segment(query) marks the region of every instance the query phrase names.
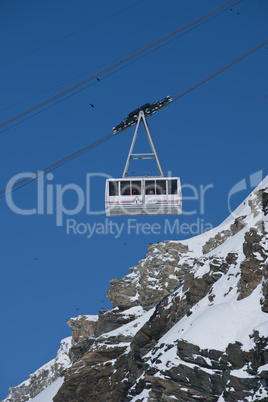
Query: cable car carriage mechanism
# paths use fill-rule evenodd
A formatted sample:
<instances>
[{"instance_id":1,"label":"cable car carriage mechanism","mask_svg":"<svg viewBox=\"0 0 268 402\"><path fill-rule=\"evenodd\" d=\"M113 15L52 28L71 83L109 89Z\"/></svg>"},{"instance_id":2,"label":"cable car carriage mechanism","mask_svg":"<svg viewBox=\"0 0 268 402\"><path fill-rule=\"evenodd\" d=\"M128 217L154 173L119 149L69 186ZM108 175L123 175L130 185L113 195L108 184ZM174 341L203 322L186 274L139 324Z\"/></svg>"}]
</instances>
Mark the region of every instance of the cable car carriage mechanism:
<instances>
[{"instance_id":1,"label":"cable car carriage mechanism","mask_svg":"<svg viewBox=\"0 0 268 402\"><path fill-rule=\"evenodd\" d=\"M151 115L164 107L173 100L168 96L162 100L150 104L148 103L133 111L117 126L113 128L113 134L124 131L135 124L137 124L127 159L122 178L117 179L113 178L106 180L105 202L106 212L107 216L151 215L174 215L181 214L182 210L182 203L180 177L165 177L156 151L146 119L146 117ZM158 169L159 176L129 177L128 170L130 161L136 159L154 159ZM133 153L134 147L141 122L143 122L152 153Z\"/></svg>"}]
</instances>

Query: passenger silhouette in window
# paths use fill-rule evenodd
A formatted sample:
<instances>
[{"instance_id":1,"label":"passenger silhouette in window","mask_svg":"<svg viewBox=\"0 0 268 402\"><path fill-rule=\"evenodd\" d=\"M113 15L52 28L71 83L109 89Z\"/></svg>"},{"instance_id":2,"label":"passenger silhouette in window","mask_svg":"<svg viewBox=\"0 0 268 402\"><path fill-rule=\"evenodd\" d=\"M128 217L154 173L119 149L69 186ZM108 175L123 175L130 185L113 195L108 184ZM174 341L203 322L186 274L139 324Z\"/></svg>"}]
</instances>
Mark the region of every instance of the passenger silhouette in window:
<instances>
[{"instance_id":1,"label":"passenger silhouette in window","mask_svg":"<svg viewBox=\"0 0 268 402\"><path fill-rule=\"evenodd\" d=\"M140 195L141 193L141 182L139 181L133 181L132 184L132 195Z\"/></svg>"},{"instance_id":2,"label":"passenger silhouette in window","mask_svg":"<svg viewBox=\"0 0 268 402\"><path fill-rule=\"evenodd\" d=\"M129 188L128 186L124 188L123 195L130 195L131 194L130 190L130 186Z\"/></svg>"},{"instance_id":3,"label":"passenger silhouette in window","mask_svg":"<svg viewBox=\"0 0 268 402\"><path fill-rule=\"evenodd\" d=\"M155 181L154 181L150 180L152 181L147 181L146 184L146 195L154 195L155 193Z\"/></svg>"}]
</instances>

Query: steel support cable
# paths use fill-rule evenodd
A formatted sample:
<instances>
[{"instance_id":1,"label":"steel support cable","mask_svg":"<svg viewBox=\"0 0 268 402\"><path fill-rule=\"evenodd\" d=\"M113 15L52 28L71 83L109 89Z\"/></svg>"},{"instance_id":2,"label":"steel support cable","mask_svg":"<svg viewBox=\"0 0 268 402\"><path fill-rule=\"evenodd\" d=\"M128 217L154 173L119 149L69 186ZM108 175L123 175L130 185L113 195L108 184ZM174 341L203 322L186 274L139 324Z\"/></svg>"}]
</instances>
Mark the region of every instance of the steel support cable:
<instances>
[{"instance_id":1,"label":"steel support cable","mask_svg":"<svg viewBox=\"0 0 268 402\"><path fill-rule=\"evenodd\" d=\"M37 93L27 98L25 98L19 101L0 109L0 112L5 111L13 107L30 100L36 97L44 94L68 83L82 77L87 75L92 72L104 67L121 59L121 57L118 57L114 59L101 65L91 69L74 77L60 83L54 86ZM126 55L131 54L130 52Z\"/></svg>"},{"instance_id":2,"label":"steel support cable","mask_svg":"<svg viewBox=\"0 0 268 402\"><path fill-rule=\"evenodd\" d=\"M95 142L68 156L38 172L24 179L19 181L12 186L9 187L4 190L0 191L0 198L2 198L7 194L18 189L35 180L39 177L55 169L95 147L115 136L120 133L119 132L115 134L112 133ZM268 39L267 39L246 52L216 71L194 85L183 91L179 94L173 97L173 101L168 104L170 104L206 82L212 78L216 75L230 67L236 63L249 55L255 51L268 43Z\"/></svg>"},{"instance_id":3,"label":"steel support cable","mask_svg":"<svg viewBox=\"0 0 268 402\"><path fill-rule=\"evenodd\" d=\"M108 65L111 63L109 62L106 63L93 69L89 70L63 82L33 95L27 98L25 98L17 102L5 107L0 109L0 112L5 111L13 107L30 100L36 97L44 94L48 92L72 81L88 74L91 72ZM205 23L210 20L216 17L220 14L226 11L225 8L218 13L192 28L185 33L189 32ZM232 8L233 7L239 3L244 0L238 0L236 3L232 4ZM115 62L121 59L121 57L117 57L117 58L112 60L111 62ZM170 44L171 40L167 42ZM127 55L131 54L132 53L128 53ZM174 40L178 38L178 37L174 39ZM180 35L181 36L184 34Z\"/></svg>"},{"instance_id":4,"label":"steel support cable","mask_svg":"<svg viewBox=\"0 0 268 402\"><path fill-rule=\"evenodd\" d=\"M195 89L209 80L215 76L219 74L230 67L249 55L268 43L268 39L265 40L249 50L230 62L225 65L205 78L201 80L176 96L172 97L172 102L169 103L171 103L177 100L188 93Z\"/></svg>"},{"instance_id":5,"label":"steel support cable","mask_svg":"<svg viewBox=\"0 0 268 402\"><path fill-rule=\"evenodd\" d=\"M151 50L135 59L136 60L131 61L127 64L118 68L118 69L107 74L102 78L106 78L111 75L134 63L139 60L156 51L162 47L176 40L182 36L188 33L202 25L208 21L216 17L226 11L227 10L221 10L221 11L195 26L182 33L166 42ZM74 93L75 94L89 87L91 85L89 85ZM243 1L244 0L239 0L233 5L235 5ZM68 97L64 98L67 99L67 98ZM2 132L1 130L0 133Z\"/></svg>"},{"instance_id":6,"label":"steel support cable","mask_svg":"<svg viewBox=\"0 0 268 402\"><path fill-rule=\"evenodd\" d=\"M5 195L10 193L34 181L45 174L52 171L66 163L88 151L93 148L99 145L113 137L116 135L112 133L90 144L83 148L64 158L57 162L56 162L40 171L17 182L12 186L9 187L4 190L0 191L0 198L6 197L5 196Z\"/></svg>"},{"instance_id":7,"label":"steel support cable","mask_svg":"<svg viewBox=\"0 0 268 402\"><path fill-rule=\"evenodd\" d=\"M4 62L0 63L0 67L14 61L23 57L31 54L37 51L54 44L58 42L83 31L97 24L107 20L136 6L148 0L141 0L136 3L118 11L112 14L94 22L78 29L72 32L52 41L38 47L30 51L24 53L15 57Z\"/></svg>"},{"instance_id":8,"label":"steel support cable","mask_svg":"<svg viewBox=\"0 0 268 402\"><path fill-rule=\"evenodd\" d=\"M134 58L156 46L161 43L166 41L177 34L190 27L207 18L213 14L230 5L231 4L236 3L235 0L228 0L228 1L200 17L194 20L180 28L165 36L149 44L128 56L106 68L89 77L82 81L66 89L42 102L7 120L0 124L0 127L7 125L20 118L51 102L84 85L90 81L99 77ZM244 0L239 0L240 2Z\"/></svg>"},{"instance_id":9,"label":"steel support cable","mask_svg":"<svg viewBox=\"0 0 268 402\"><path fill-rule=\"evenodd\" d=\"M73 93L70 94L64 98L63 98L52 104L42 109L27 117L4 129L0 131L0 134L24 122L41 113L46 110L51 108L59 103L60 103L69 98L86 89L91 86L92 86L98 82L93 82L85 87L81 88L77 91ZM105 76L104 78L106 78Z\"/></svg>"},{"instance_id":10,"label":"steel support cable","mask_svg":"<svg viewBox=\"0 0 268 402\"><path fill-rule=\"evenodd\" d=\"M195 29L224 12L226 10L222 10L207 19L194 26L186 31L183 32L155 48L140 56L126 64L122 65L117 69L110 72L102 77L102 80L123 69L152 53L156 51L162 47L174 41L180 37ZM93 85L97 83L97 81L95 81L85 86L63 98L52 104L35 113L4 129L0 131L0 134L24 122L48 109L77 94L83 91ZM236 4L244 0L238 0Z\"/></svg>"}]
</instances>

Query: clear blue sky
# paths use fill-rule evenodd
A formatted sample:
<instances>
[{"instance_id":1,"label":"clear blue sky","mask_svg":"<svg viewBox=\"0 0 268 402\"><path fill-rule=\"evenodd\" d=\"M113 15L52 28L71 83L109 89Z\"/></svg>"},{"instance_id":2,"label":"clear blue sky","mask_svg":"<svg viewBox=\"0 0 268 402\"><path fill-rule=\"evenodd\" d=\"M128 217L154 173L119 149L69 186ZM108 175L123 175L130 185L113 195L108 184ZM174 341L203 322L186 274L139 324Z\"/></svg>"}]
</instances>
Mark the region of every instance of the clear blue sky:
<instances>
[{"instance_id":1,"label":"clear blue sky","mask_svg":"<svg viewBox=\"0 0 268 402\"><path fill-rule=\"evenodd\" d=\"M234 185L244 179L245 186L231 197L231 207L235 207L249 194L251 185L257 184L252 175L267 175L267 120L268 94L267 74L268 46L264 47L152 117L148 120L163 169L181 177L185 197L194 195L188 184L197 190L198 200L185 199L183 216L169 218L170 227L177 222L183 233L165 233L166 217L139 217L134 223L158 223L161 228L157 234L137 234L133 228L128 234L126 225L118 239L112 234L94 234L89 240L86 235L67 233L67 219L71 218L85 225L104 224L106 215L87 215L85 209L75 216L63 216L63 226L56 226L56 215L17 215L1 198L1 270L0 274L1 360L0 399L6 397L9 386L16 386L43 364L55 357L61 339L72 334L65 320L80 314L97 314L100 309L111 307L106 295L110 279L127 275L129 268L145 257L148 243L191 237L190 225L199 223L218 225L228 214L228 194ZM246 0L221 15L97 84L0 135L0 190L4 189L8 181L20 172L36 172L106 135L132 110L147 102L153 102L168 95L174 96L267 38L268 0ZM10 62L5 62L115 13L137 2L131 0L101 1L38 1L0 0L1 63L0 123L87 77L73 78L90 70L99 71L102 65L122 57L171 32L224 2L216 0L147 0L132 8L102 21L63 40ZM53 180L44 182L54 188L73 183L85 190L87 173L103 173L119 178L122 174L133 132L133 128L53 172ZM14 193L14 203L21 208L28 209L36 207L37 184L33 183ZM90 187L91 208L96 211L104 207L104 178L96 177ZM64 197L65 208L74 208L76 199L70 190ZM202 185L211 187L205 194L204 211L200 210L200 189ZM126 218L113 218L110 222L120 225L129 223ZM6 109L7 107L48 89L45 93ZM74 80L55 89L50 88L70 79Z\"/></svg>"}]
</instances>

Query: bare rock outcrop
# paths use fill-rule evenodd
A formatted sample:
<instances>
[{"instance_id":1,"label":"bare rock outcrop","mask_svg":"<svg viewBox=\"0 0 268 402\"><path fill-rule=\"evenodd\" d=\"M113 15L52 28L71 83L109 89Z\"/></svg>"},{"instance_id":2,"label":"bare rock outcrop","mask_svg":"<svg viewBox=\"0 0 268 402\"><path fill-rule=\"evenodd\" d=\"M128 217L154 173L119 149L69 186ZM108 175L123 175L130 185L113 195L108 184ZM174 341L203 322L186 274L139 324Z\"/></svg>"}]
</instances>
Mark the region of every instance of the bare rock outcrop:
<instances>
[{"instance_id":1,"label":"bare rock outcrop","mask_svg":"<svg viewBox=\"0 0 268 402\"><path fill-rule=\"evenodd\" d=\"M66 368L70 366L69 352L71 345L71 338L66 338L61 341L61 345L56 357L56 358L46 364L40 368L34 373L30 375L29 379L25 381L17 387L11 387L9 390L9 394L5 401L6 402L24 402L28 401L33 398L46 388L62 375L62 373Z\"/></svg>"},{"instance_id":2,"label":"bare rock outcrop","mask_svg":"<svg viewBox=\"0 0 268 402\"><path fill-rule=\"evenodd\" d=\"M94 331L98 320L98 316L89 316L81 315L75 318L70 318L67 322L67 323L70 327L72 330L72 345L79 343L79 342L88 337L89 337L94 334Z\"/></svg>"},{"instance_id":3,"label":"bare rock outcrop","mask_svg":"<svg viewBox=\"0 0 268 402\"><path fill-rule=\"evenodd\" d=\"M246 201L239 214L229 218L218 228L195 239L178 243L166 241L162 243L149 245L147 257L140 261L125 278L112 280L108 295L113 304L113 310L101 313L93 334L84 341L88 344L65 375L65 382L55 397L54 402L85 401L150 401L161 402L176 400L188 402L197 401L268 401L268 315L268 296L267 209L267 190L258 188ZM207 341L210 336L212 342L211 346Z\"/></svg>"},{"instance_id":4,"label":"bare rock outcrop","mask_svg":"<svg viewBox=\"0 0 268 402\"><path fill-rule=\"evenodd\" d=\"M175 289L178 285L182 283L185 274L189 268L189 260L186 265L183 262L185 256L188 251L188 246L185 244L166 241L164 243L152 244L148 246L148 252L145 259L139 261L137 266L130 268L131 273L122 279L114 279L110 281L110 288L107 293L107 295L114 306L123 310L140 304L144 309L148 310L154 306L165 296Z\"/></svg>"},{"instance_id":5,"label":"bare rock outcrop","mask_svg":"<svg viewBox=\"0 0 268 402\"><path fill-rule=\"evenodd\" d=\"M73 331L72 344L69 353L72 363L64 372L64 381L53 402L104 402L108 401L129 402L133 401L162 402L177 400L182 402L209 401L213 402L256 401L268 401L268 220L268 177L246 200L237 210L218 227L195 238L179 242L169 241L149 245L146 257L130 269L130 273L122 279L113 279L107 294L113 305L113 310L101 311L98 317L81 316L68 322ZM13 402L20 399L8 399Z\"/></svg>"}]
</instances>

